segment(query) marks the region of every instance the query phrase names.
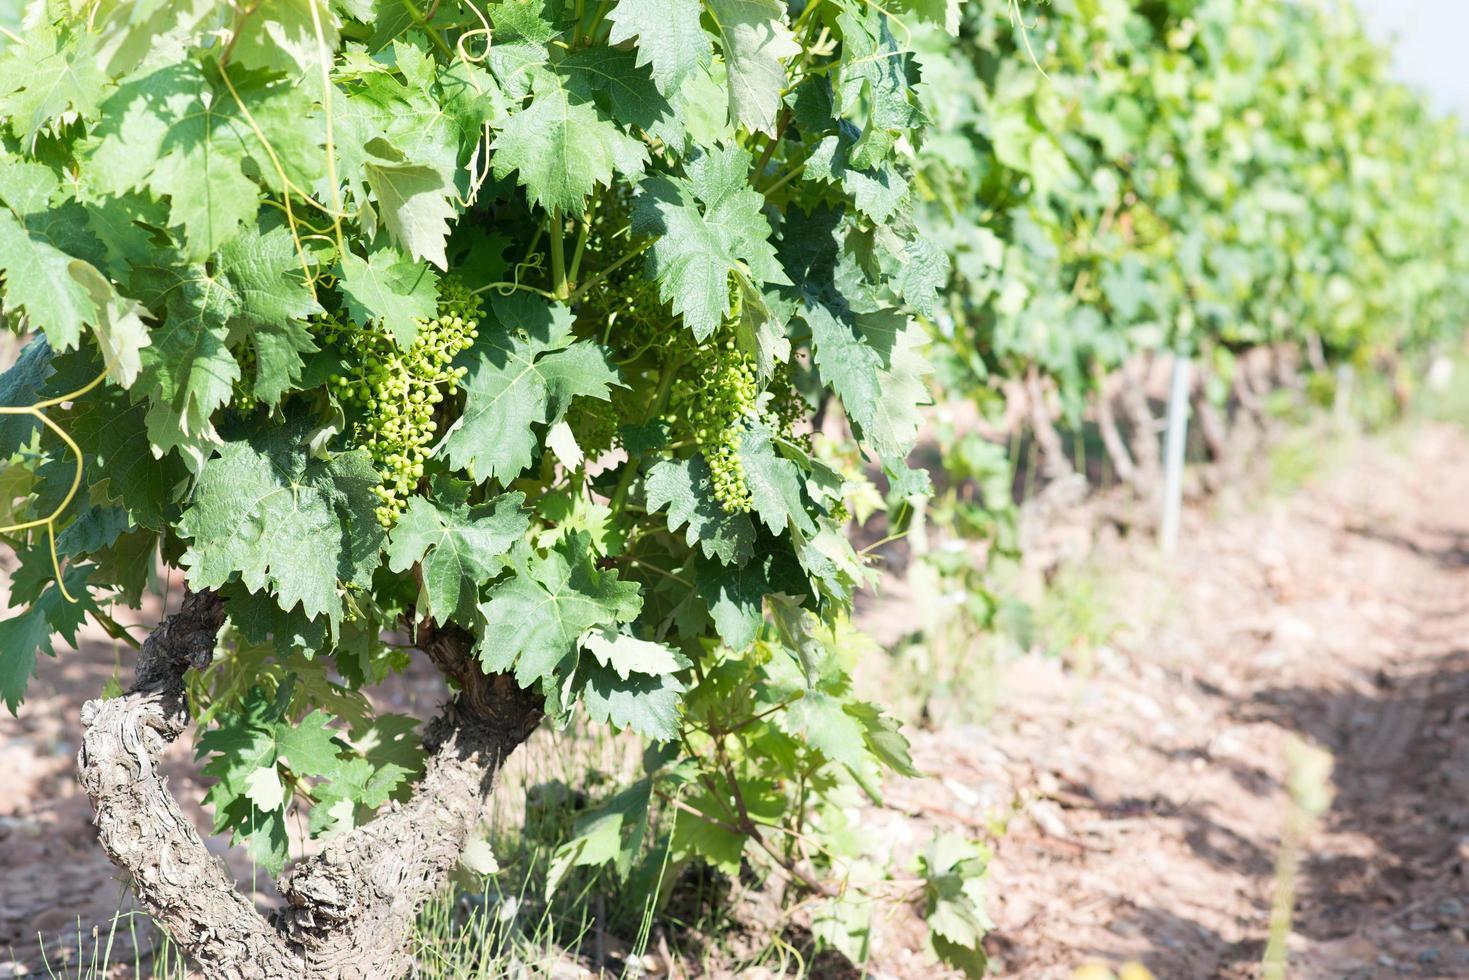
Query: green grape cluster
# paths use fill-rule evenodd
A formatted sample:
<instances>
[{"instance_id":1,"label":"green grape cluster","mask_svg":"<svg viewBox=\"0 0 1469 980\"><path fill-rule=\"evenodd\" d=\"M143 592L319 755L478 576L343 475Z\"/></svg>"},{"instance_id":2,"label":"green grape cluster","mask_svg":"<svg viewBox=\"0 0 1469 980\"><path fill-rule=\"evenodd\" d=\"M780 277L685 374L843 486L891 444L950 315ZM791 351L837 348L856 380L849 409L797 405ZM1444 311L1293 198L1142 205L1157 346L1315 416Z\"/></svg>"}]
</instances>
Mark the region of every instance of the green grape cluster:
<instances>
[{"instance_id":1,"label":"green grape cluster","mask_svg":"<svg viewBox=\"0 0 1469 980\"><path fill-rule=\"evenodd\" d=\"M240 412L247 414L254 412L258 406L258 400L252 389L252 382L256 373L257 359L254 347L248 344L232 354L240 368L240 378L234 383L233 402Z\"/></svg>"},{"instance_id":2,"label":"green grape cluster","mask_svg":"<svg viewBox=\"0 0 1469 980\"><path fill-rule=\"evenodd\" d=\"M811 408L795 385L791 367L785 362L776 367L768 387L771 397L767 410L767 415L778 432L788 439L798 442L811 452L811 432L797 433L797 425L808 417Z\"/></svg>"},{"instance_id":3,"label":"green grape cluster","mask_svg":"<svg viewBox=\"0 0 1469 980\"><path fill-rule=\"evenodd\" d=\"M481 309L476 296L456 280L447 280L442 288L438 315L432 319L418 319L416 340L406 349L400 348L392 336L380 327L362 327L339 314L323 316L318 323L322 340L344 353L350 372L333 376L331 383L343 404L361 414L353 429L354 441L369 451L382 482L374 489L379 501L375 514L385 528L395 524L423 476L424 465L437 432L437 407L456 392L466 369L453 367L453 359L476 340Z\"/></svg>"},{"instance_id":4,"label":"green grape cluster","mask_svg":"<svg viewBox=\"0 0 1469 980\"><path fill-rule=\"evenodd\" d=\"M752 507L752 498L739 452L744 435L750 423L760 417L760 389L753 358L739 349L733 339L704 345L697 349L690 364L680 414L687 424L688 432L706 458L712 473L715 495L727 513L747 512Z\"/></svg>"}]
</instances>

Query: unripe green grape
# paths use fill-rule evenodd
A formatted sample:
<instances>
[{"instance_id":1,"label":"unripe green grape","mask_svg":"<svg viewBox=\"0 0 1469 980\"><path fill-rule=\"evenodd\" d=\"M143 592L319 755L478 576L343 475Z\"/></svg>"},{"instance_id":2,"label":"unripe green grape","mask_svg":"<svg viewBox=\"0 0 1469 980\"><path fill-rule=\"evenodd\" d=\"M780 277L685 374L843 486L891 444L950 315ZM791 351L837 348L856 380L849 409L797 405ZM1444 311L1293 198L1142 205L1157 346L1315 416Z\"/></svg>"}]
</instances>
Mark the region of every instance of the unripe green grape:
<instances>
[{"instance_id":1,"label":"unripe green grape","mask_svg":"<svg viewBox=\"0 0 1469 980\"><path fill-rule=\"evenodd\" d=\"M418 320L415 340L407 350L400 349L393 337L379 326L361 326L339 314L326 314L315 323L318 337L342 351L351 373L329 380L342 402L363 415L353 426L353 442L367 449L382 482L373 490L381 503L374 511L380 523L391 528L406 508L406 500L423 477L430 447L438 431L433 407L445 401L444 389L453 394L468 369L451 367L454 358L473 344L482 310L477 296L455 277L443 281L438 315Z\"/></svg>"}]
</instances>

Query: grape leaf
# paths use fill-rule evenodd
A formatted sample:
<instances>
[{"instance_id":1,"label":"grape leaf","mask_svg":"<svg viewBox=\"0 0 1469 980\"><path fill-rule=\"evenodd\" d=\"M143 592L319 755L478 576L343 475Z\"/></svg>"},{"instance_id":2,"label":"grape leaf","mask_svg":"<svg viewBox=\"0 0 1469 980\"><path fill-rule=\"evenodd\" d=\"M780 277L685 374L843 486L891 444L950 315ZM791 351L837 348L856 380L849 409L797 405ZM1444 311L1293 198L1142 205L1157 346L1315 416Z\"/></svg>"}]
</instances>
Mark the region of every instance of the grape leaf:
<instances>
[{"instance_id":1,"label":"grape leaf","mask_svg":"<svg viewBox=\"0 0 1469 980\"><path fill-rule=\"evenodd\" d=\"M572 53L557 63L556 68L571 95L583 101L594 102L599 94L604 97L612 118L625 127L641 129L651 134L656 134L671 144L677 131L673 108L653 82L648 69L638 66L631 52L608 48L590 48Z\"/></svg>"},{"instance_id":2,"label":"grape leaf","mask_svg":"<svg viewBox=\"0 0 1469 980\"><path fill-rule=\"evenodd\" d=\"M99 314L95 301L84 283L72 275L72 266L76 259L53 244L42 234L33 232L10 212L0 210L0 271L5 277L4 305L8 308L21 308L45 334L55 350L65 350L77 346L84 325L97 322Z\"/></svg>"},{"instance_id":3,"label":"grape leaf","mask_svg":"<svg viewBox=\"0 0 1469 980\"><path fill-rule=\"evenodd\" d=\"M156 459L149 439L145 404L129 404L125 394L115 388L104 388L93 392L76 404L63 424L81 448L96 473L105 474L110 494L123 502L134 522L155 530L162 529L167 517L175 513L173 506L189 474L179 455L169 452Z\"/></svg>"},{"instance_id":4,"label":"grape leaf","mask_svg":"<svg viewBox=\"0 0 1469 980\"><path fill-rule=\"evenodd\" d=\"M365 260L349 252L341 257L339 268L339 285L352 318L363 324L378 323L395 338L400 348L410 348L418 332L418 320L432 319L437 313L437 277L430 268L410 260L393 248L377 248Z\"/></svg>"},{"instance_id":5,"label":"grape leaf","mask_svg":"<svg viewBox=\"0 0 1469 980\"><path fill-rule=\"evenodd\" d=\"M232 341L236 331L247 331L256 353L256 376L252 391L266 404L273 405L302 378L303 356L318 351L304 320L323 311L304 279L302 261L288 227L273 220L268 225L247 224L238 236L222 246L216 269L230 283L238 305L228 318Z\"/></svg>"},{"instance_id":6,"label":"grape leaf","mask_svg":"<svg viewBox=\"0 0 1469 980\"><path fill-rule=\"evenodd\" d=\"M744 469L745 481L750 490L756 515L776 534L783 533L788 524L805 534L815 534L816 526L806 509L801 489L801 473L796 463L781 456L775 450L769 430L758 426L746 430L741 443L739 456Z\"/></svg>"},{"instance_id":7,"label":"grape leaf","mask_svg":"<svg viewBox=\"0 0 1469 980\"><path fill-rule=\"evenodd\" d=\"M702 454L687 459L660 461L649 470L645 482L648 509L651 513L668 506L668 527L672 532L687 523L686 542L691 548L697 543L708 558L717 558L725 564L743 564L752 556L755 531L748 514L727 512L713 494L712 474Z\"/></svg>"},{"instance_id":8,"label":"grape leaf","mask_svg":"<svg viewBox=\"0 0 1469 980\"><path fill-rule=\"evenodd\" d=\"M493 174L500 180L515 171L531 202L553 212L580 216L584 211L587 196L598 186L610 186L615 171L629 178L641 174L648 160L647 146L623 133L586 101L574 101L563 82L553 73L537 69L533 75L533 95L529 105L512 114L492 144Z\"/></svg>"},{"instance_id":9,"label":"grape leaf","mask_svg":"<svg viewBox=\"0 0 1469 980\"><path fill-rule=\"evenodd\" d=\"M151 344L151 336L143 320L147 313L146 307L134 300L120 296L112 284L92 265L79 259L73 259L67 268L73 280L81 285L91 299L96 312L91 319L91 325L109 375L123 387L130 387L136 380L142 368L141 350Z\"/></svg>"},{"instance_id":10,"label":"grape leaf","mask_svg":"<svg viewBox=\"0 0 1469 980\"><path fill-rule=\"evenodd\" d=\"M812 304L802 315L811 328L815 363L824 380L834 388L855 425L856 435L883 456L903 457L912 449L922 417L917 407L928 400L923 378L932 370L919 351L926 343L926 336L902 314L893 311L837 317L824 305Z\"/></svg>"},{"instance_id":11,"label":"grape leaf","mask_svg":"<svg viewBox=\"0 0 1469 980\"><path fill-rule=\"evenodd\" d=\"M442 269L447 268L445 244L449 231L449 221L456 213L451 199L455 192L453 182L433 167L411 163L386 163L373 160L365 168L369 183L377 199L384 222L392 235L414 259L426 259Z\"/></svg>"},{"instance_id":12,"label":"grape leaf","mask_svg":"<svg viewBox=\"0 0 1469 980\"><path fill-rule=\"evenodd\" d=\"M469 507L462 495L448 496L441 493L435 502L421 496L411 496L407 509L391 533L387 554L390 570L402 573L421 561L423 593L427 600L416 610L421 618L431 617L441 624L452 619L462 624L471 624L480 585L494 577L505 565L505 557L512 544L522 539L530 523L523 509L524 495L517 492L500 496L490 503Z\"/></svg>"},{"instance_id":13,"label":"grape leaf","mask_svg":"<svg viewBox=\"0 0 1469 980\"><path fill-rule=\"evenodd\" d=\"M639 639L633 636L603 627L589 630L581 639L581 648L592 654L601 665L613 670L621 680L627 680L631 674L656 675L670 674L693 666L686 657L664 644Z\"/></svg>"},{"instance_id":14,"label":"grape leaf","mask_svg":"<svg viewBox=\"0 0 1469 980\"><path fill-rule=\"evenodd\" d=\"M701 6L698 0L618 0L608 16L610 28L608 43L615 46L636 38L636 65L649 65L653 80L664 95L673 95L693 71L707 67L712 60L712 43L700 24Z\"/></svg>"},{"instance_id":15,"label":"grape leaf","mask_svg":"<svg viewBox=\"0 0 1469 980\"><path fill-rule=\"evenodd\" d=\"M466 398L463 414L445 434L437 452L455 468L470 472L480 482L495 478L505 485L530 465L539 442L532 425L560 422L575 395L607 400L618 377L600 346L573 338L571 313L563 304L553 306L520 292L509 297L494 297L490 305L495 323L481 325L479 341L470 352L469 372L463 382Z\"/></svg>"},{"instance_id":16,"label":"grape leaf","mask_svg":"<svg viewBox=\"0 0 1469 980\"><path fill-rule=\"evenodd\" d=\"M313 0L273 0L252 17L242 18L236 24L236 36L233 42L233 60L244 66L299 75L311 70L320 71L324 56L329 59L338 46L340 23L335 5L317 3Z\"/></svg>"},{"instance_id":17,"label":"grape leaf","mask_svg":"<svg viewBox=\"0 0 1469 980\"><path fill-rule=\"evenodd\" d=\"M520 100L528 93L534 68L545 64L548 58L548 45L560 32L543 17L544 0L507 0L490 6L494 43L490 46L488 60L492 70L509 98Z\"/></svg>"},{"instance_id":18,"label":"grape leaf","mask_svg":"<svg viewBox=\"0 0 1469 980\"><path fill-rule=\"evenodd\" d=\"M617 571L597 569L586 534L578 533L557 544L543 555L527 549L516 558L515 575L491 589L487 600L478 606L486 624L477 650L486 673L514 672L517 683L524 687L543 681L543 689L553 687L552 680L561 663L574 654L581 636L592 627L628 622L638 615L642 602L637 583L619 581Z\"/></svg>"},{"instance_id":19,"label":"grape leaf","mask_svg":"<svg viewBox=\"0 0 1469 980\"><path fill-rule=\"evenodd\" d=\"M730 118L735 124L755 133L774 135L776 118L787 79L783 60L799 54L801 50L784 21L785 6L776 0L708 0L707 7L715 23L727 69Z\"/></svg>"},{"instance_id":20,"label":"grape leaf","mask_svg":"<svg viewBox=\"0 0 1469 980\"><path fill-rule=\"evenodd\" d=\"M191 501L179 522L179 533L190 542L181 560L192 588L219 588L236 576L252 591L269 588L285 611L299 605L307 617L325 616L335 627L343 615L337 582L368 587L385 534L373 516L379 479L365 450L311 457L301 424L267 429L225 444L218 457L204 467Z\"/></svg>"},{"instance_id":21,"label":"grape leaf","mask_svg":"<svg viewBox=\"0 0 1469 980\"><path fill-rule=\"evenodd\" d=\"M893 33L889 16L880 9L847 9L836 18L844 49L836 90L836 109L841 116L855 123L861 134L851 150L851 163L859 170L877 167L889 158L898 140L922 124L923 116L912 93L912 84L916 77L913 55L902 47Z\"/></svg>"},{"instance_id":22,"label":"grape leaf","mask_svg":"<svg viewBox=\"0 0 1469 980\"><path fill-rule=\"evenodd\" d=\"M202 772L216 780L204 797L215 813L215 832L232 829L235 840L248 840L251 852L272 872L278 871L287 857L284 818L287 795L281 771L282 766L296 779L311 778L331 779L341 772L344 762L339 756L347 747L329 727L332 717L319 709L294 722L288 712L295 684L295 675L288 675L272 698L259 686L252 687L237 709L220 711L215 717L215 726L196 740L196 759L211 757Z\"/></svg>"},{"instance_id":23,"label":"grape leaf","mask_svg":"<svg viewBox=\"0 0 1469 980\"><path fill-rule=\"evenodd\" d=\"M762 211L765 199L749 185L750 156L741 149L732 146L699 155L687 162L688 178L657 176L643 180L634 203L633 233L656 238L646 258L647 273L658 281L660 294L700 340L707 338L730 313L730 275L738 275L758 283L789 284L769 240L771 228Z\"/></svg>"},{"instance_id":24,"label":"grape leaf","mask_svg":"<svg viewBox=\"0 0 1469 980\"><path fill-rule=\"evenodd\" d=\"M158 455L177 446L196 471L218 438L211 419L214 411L231 399L233 383L240 378L240 367L228 349L228 323L240 310L239 298L228 281L199 265L143 268L135 272L133 284L146 298L165 310L161 323L152 331L152 344L141 351L142 371L135 392L148 395L149 403L147 418L148 433Z\"/></svg>"},{"instance_id":25,"label":"grape leaf","mask_svg":"<svg viewBox=\"0 0 1469 980\"><path fill-rule=\"evenodd\" d=\"M108 85L108 79L98 62L94 37L84 30L77 31L75 37L62 33L47 22L27 24L19 44L7 50L0 64L0 117L6 117L26 144L32 144L41 130L53 124L69 109L87 120L96 118L99 102Z\"/></svg>"},{"instance_id":26,"label":"grape leaf","mask_svg":"<svg viewBox=\"0 0 1469 980\"><path fill-rule=\"evenodd\" d=\"M24 698L28 682L35 668L37 651L54 656L53 636L59 635L75 647L77 631L88 612L98 610L87 588L87 581L93 570L92 565L73 565L65 570L64 577L67 591L77 602L67 601L53 581L17 615L0 622L0 697L14 715ZM19 601L19 597L13 594L10 601Z\"/></svg>"},{"instance_id":27,"label":"grape leaf","mask_svg":"<svg viewBox=\"0 0 1469 980\"><path fill-rule=\"evenodd\" d=\"M707 607L720 638L733 650L742 651L754 642L763 621L763 605L766 596L775 593L804 595L807 590L789 554L772 548L762 552L759 548L755 557L743 566L724 565L708 559L698 558L692 565L698 594Z\"/></svg>"},{"instance_id":28,"label":"grape leaf","mask_svg":"<svg viewBox=\"0 0 1469 980\"><path fill-rule=\"evenodd\" d=\"M0 376L0 407L26 407L42 399L47 380L53 373L51 348L45 337L37 337L25 346L16 360ZM5 459L30 440L32 434L43 425L34 416L27 414L0 414L0 459Z\"/></svg>"},{"instance_id":29,"label":"grape leaf","mask_svg":"<svg viewBox=\"0 0 1469 980\"><path fill-rule=\"evenodd\" d=\"M240 117L234 98L223 86L216 87L198 62L169 62L124 81L102 105L101 120L95 130L87 171L99 192L113 194L144 189L170 198L170 223L183 228L181 243L188 258L204 259L236 234L238 229L257 214L262 188L245 172L274 173L273 164L257 142L248 123ZM292 87L267 87L266 96L251 107L252 113L309 115Z\"/></svg>"},{"instance_id":30,"label":"grape leaf","mask_svg":"<svg viewBox=\"0 0 1469 980\"><path fill-rule=\"evenodd\" d=\"M573 825L571 837L557 848L548 870L545 893L548 898L554 893L567 872L574 867L591 867L611 863L623 874L630 868L644 836L648 805L651 797L653 780L645 776L595 808L579 815Z\"/></svg>"},{"instance_id":31,"label":"grape leaf","mask_svg":"<svg viewBox=\"0 0 1469 980\"><path fill-rule=\"evenodd\" d=\"M590 718L618 729L630 729L647 738L665 742L678 736L679 703L686 687L679 679L669 674L652 675L638 674L624 678L611 668L591 660L584 659L578 673L581 698Z\"/></svg>"}]
</instances>

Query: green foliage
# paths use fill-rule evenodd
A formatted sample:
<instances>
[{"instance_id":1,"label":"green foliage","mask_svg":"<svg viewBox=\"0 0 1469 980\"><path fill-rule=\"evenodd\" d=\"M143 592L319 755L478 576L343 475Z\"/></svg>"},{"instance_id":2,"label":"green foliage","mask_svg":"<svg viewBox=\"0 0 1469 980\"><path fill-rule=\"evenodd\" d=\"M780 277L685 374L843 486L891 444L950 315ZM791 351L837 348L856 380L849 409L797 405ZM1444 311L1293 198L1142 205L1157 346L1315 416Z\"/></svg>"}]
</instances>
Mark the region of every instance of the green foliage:
<instances>
[{"instance_id":1,"label":"green foliage","mask_svg":"<svg viewBox=\"0 0 1469 980\"><path fill-rule=\"evenodd\" d=\"M395 637L427 621L468 631L482 667L538 691L557 726L577 715L669 745L713 745L708 719L693 711L715 673L744 686L747 729L809 742L821 786L878 788L895 730L850 694L850 660L818 667L812 633L831 633L867 573L844 533L848 494L869 491L813 457L803 428L822 392L847 405L866 453L892 463L912 448L926 371L905 301L931 306L937 255L918 242L908 181L925 122L896 16L842 0L790 9L774 0L577 4L546 0L406 7L269 5L240 16L213 4L105 7L86 18L36 0L24 41L0 52L0 258L8 323L43 336L0 384L7 405L32 406L102 378L84 397L4 420L8 513L26 534L55 536L75 605L42 576L49 550L28 540L21 616L6 623L5 699L18 705L35 656L108 602L138 603L157 563L224 597L229 618L215 665L190 688L210 726L203 736L218 826L245 838L268 867L285 860L284 814L299 803L323 833L367 815L401 786L352 745L373 716L359 690L411 662ZM811 788L798 789L788 754L743 751L738 767L669 750L648 778L733 780L771 820L799 823ZM743 822L718 853L724 867L760 849ZM779 716L809 688L812 698L785 724ZM815 159L831 179L800 176ZM896 278L913 255L926 270ZM311 734L315 752L284 743Z\"/></svg>"},{"instance_id":2,"label":"green foliage","mask_svg":"<svg viewBox=\"0 0 1469 980\"><path fill-rule=\"evenodd\" d=\"M558 879L604 866L621 881L657 882L693 861L787 876L842 875L862 862L842 807L912 768L896 725L853 693L852 666L871 650L845 618L870 573L844 528L878 506L864 468L881 463L904 521L933 488L907 465L931 385L980 401L1032 366L1056 379L1073 414L1097 376L1141 348L1203 350L1318 337L1333 359L1416 345L1463 321L1467 153L1461 137L1395 84L1352 20L1276 0L1057 0L1013 18L1014 0L873 5L854 0L516 0L390 5L103 4L93 10L36 0L0 52L0 292L6 328L34 339L0 381L0 509L20 560L0 638L0 694L15 711L39 653L115 602L136 607L159 564L224 597L228 618L215 667L190 687L204 715L215 818L272 867L285 860L285 814L300 802L317 833L349 826L410 786L416 767L402 723L373 716L361 689L412 662L394 637L428 619L473 635L480 664L542 694L552 725L585 716L650 740L643 781L612 793L557 858ZM980 969L982 856L945 842L923 865L936 953L963 970ZM1014 554L1007 466L969 437L944 438L951 470L983 483L983 501L946 488L933 506ZM886 871L844 888L822 928L860 954L863 892ZM844 462L804 435L818 408L856 436ZM970 600L994 622L1005 606L971 577ZM924 359L925 324L939 337L937 365Z\"/></svg>"}]
</instances>

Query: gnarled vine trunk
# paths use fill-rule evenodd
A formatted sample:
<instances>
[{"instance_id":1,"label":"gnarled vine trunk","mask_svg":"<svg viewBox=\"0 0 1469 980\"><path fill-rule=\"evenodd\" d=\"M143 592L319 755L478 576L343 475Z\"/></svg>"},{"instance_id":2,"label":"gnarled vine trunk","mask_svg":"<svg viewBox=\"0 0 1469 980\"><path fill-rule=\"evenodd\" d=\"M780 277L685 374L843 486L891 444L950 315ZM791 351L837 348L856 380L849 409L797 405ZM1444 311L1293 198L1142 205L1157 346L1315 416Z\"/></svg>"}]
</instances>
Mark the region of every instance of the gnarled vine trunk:
<instances>
[{"instance_id":1,"label":"gnarled vine trunk","mask_svg":"<svg viewBox=\"0 0 1469 980\"><path fill-rule=\"evenodd\" d=\"M254 980L397 977L409 970L407 939L418 907L442 886L481 817L484 802L505 759L540 724L543 703L507 675L483 675L472 653L470 636L454 628L420 630L419 645L460 688L424 734L429 755L423 779L407 803L389 805L375 820L329 840L321 853L290 868L278 883L289 904L267 918L236 888L226 868L209 851L168 790L157 761L166 746L184 732L189 720L182 676L188 668L208 665L225 613L223 602L211 592L188 593L180 610L165 619L141 647L134 687L123 697L88 702L81 713L84 732L78 759L80 783L95 807L99 840L112 861L129 875L141 905L211 980Z\"/></svg>"},{"instance_id":2,"label":"gnarled vine trunk","mask_svg":"<svg viewBox=\"0 0 1469 980\"><path fill-rule=\"evenodd\" d=\"M1117 477L1125 484L1136 487L1139 480L1137 467L1123 439L1116 417L1113 404L1117 386L1113 378L1098 367L1096 374L1096 415L1099 434Z\"/></svg>"},{"instance_id":3,"label":"gnarled vine trunk","mask_svg":"<svg viewBox=\"0 0 1469 980\"><path fill-rule=\"evenodd\" d=\"M1161 479L1161 451L1158 425L1149 405L1148 386L1154 356L1150 354L1145 357L1134 357L1124 366L1120 403L1130 431L1130 449L1135 468L1134 484L1140 496L1147 497Z\"/></svg>"}]
</instances>

